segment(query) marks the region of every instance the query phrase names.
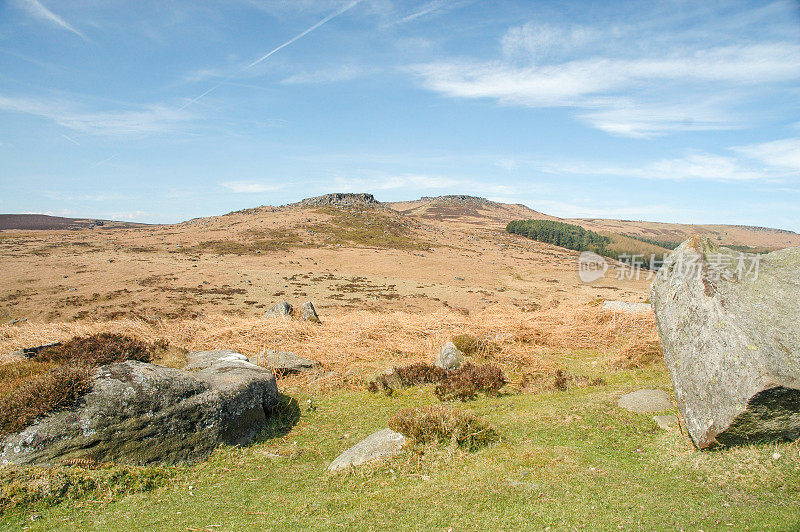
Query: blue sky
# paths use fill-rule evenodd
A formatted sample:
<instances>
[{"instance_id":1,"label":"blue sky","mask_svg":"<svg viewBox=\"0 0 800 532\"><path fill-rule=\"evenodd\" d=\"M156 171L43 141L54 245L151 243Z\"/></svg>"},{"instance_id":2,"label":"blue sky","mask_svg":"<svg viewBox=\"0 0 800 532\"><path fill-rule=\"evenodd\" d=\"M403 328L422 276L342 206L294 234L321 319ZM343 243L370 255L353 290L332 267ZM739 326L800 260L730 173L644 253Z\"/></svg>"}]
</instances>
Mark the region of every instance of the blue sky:
<instances>
[{"instance_id":1,"label":"blue sky","mask_svg":"<svg viewBox=\"0 0 800 532\"><path fill-rule=\"evenodd\" d=\"M460 192L519 204L559 216L604 217L699 223L737 223L800 230L800 8L797 2L560 2L437 0L294 0L162 1L10 0L0 4L0 212L38 212L168 223L265 204L277 205L333 191L371 192L384 202Z\"/></svg>"}]
</instances>

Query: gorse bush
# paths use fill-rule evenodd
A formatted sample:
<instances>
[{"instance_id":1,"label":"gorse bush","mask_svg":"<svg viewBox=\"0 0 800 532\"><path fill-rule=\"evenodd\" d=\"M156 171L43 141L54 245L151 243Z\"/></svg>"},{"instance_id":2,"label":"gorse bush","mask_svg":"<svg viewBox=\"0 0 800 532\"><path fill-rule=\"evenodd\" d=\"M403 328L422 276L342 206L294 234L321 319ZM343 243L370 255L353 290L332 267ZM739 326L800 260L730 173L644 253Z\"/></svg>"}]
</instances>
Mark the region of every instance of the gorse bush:
<instances>
[{"instance_id":1,"label":"gorse bush","mask_svg":"<svg viewBox=\"0 0 800 532\"><path fill-rule=\"evenodd\" d=\"M609 255L610 251L608 247L612 242L610 238L576 225L550 220L523 220L510 222L506 227L507 232L521 235L538 241L552 244L576 251L591 251L603 255Z\"/></svg>"},{"instance_id":2,"label":"gorse bush","mask_svg":"<svg viewBox=\"0 0 800 532\"><path fill-rule=\"evenodd\" d=\"M414 443L421 444L448 443L454 446L473 451L485 446L497 440L498 436L497 432L480 419L471 413L440 406L428 406L401 410L389 420L389 427L403 435Z\"/></svg>"}]
</instances>

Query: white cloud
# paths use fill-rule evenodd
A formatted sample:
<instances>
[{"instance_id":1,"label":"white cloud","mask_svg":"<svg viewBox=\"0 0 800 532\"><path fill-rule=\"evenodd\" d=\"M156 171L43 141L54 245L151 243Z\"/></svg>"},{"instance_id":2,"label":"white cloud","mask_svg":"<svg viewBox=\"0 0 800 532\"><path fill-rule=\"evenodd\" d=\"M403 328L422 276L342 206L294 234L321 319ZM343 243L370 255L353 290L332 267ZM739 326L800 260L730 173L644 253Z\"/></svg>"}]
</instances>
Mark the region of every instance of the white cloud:
<instances>
[{"instance_id":1,"label":"white cloud","mask_svg":"<svg viewBox=\"0 0 800 532\"><path fill-rule=\"evenodd\" d=\"M89 41L86 35L67 22L61 17L57 15L43 5L37 0L21 0L22 7L32 15L36 17L54 24L80 37L85 41Z\"/></svg>"},{"instance_id":2,"label":"white cloud","mask_svg":"<svg viewBox=\"0 0 800 532\"><path fill-rule=\"evenodd\" d=\"M0 96L0 110L28 114L45 118L72 130L89 134L116 136L136 135L172 131L180 124L187 121L191 118L188 113L161 105L144 106L137 110L113 111L86 111L77 109L75 105L68 102L58 102L21 98Z\"/></svg>"},{"instance_id":3,"label":"white cloud","mask_svg":"<svg viewBox=\"0 0 800 532\"><path fill-rule=\"evenodd\" d=\"M763 143L737 147L733 148L733 150L749 158L757 160L766 165L786 169L796 173L800 173L800 138L789 138Z\"/></svg>"},{"instance_id":4,"label":"white cloud","mask_svg":"<svg viewBox=\"0 0 800 532\"><path fill-rule=\"evenodd\" d=\"M742 120L736 117L736 106L760 91L777 90L800 79L800 44L787 40L745 40L741 43L710 45L694 34L683 35L680 29L659 37L659 46L649 46L653 29L571 26L529 23L508 30L501 40L502 56L494 60L456 58L412 65L406 68L429 89L452 98L487 98L505 104L532 107L566 107L575 109L577 116L594 127L613 134L628 136L650 136L673 131L730 129L741 127Z\"/></svg>"},{"instance_id":5,"label":"white cloud","mask_svg":"<svg viewBox=\"0 0 800 532\"><path fill-rule=\"evenodd\" d=\"M226 188L236 193L261 193L278 191L284 188L289 184L285 183L272 184L253 181L228 181L219 183L222 187Z\"/></svg>"}]
</instances>

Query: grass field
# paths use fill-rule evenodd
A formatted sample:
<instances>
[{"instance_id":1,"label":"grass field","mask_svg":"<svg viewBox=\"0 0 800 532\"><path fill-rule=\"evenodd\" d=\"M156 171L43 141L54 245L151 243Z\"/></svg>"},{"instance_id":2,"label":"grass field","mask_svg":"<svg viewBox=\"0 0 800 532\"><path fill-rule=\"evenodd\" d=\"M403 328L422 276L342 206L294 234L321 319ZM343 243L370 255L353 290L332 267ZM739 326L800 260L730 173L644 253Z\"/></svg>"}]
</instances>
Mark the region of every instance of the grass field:
<instances>
[{"instance_id":1,"label":"grass field","mask_svg":"<svg viewBox=\"0 0 800 532\"><path fill-rule=\"evenodd\" d=\"M637 415L617 408L617 396L644 387L672 389L662 362L621 365L615 363L636 338L649 339L647 321L638 328L601 317L595 309L562 309L515 317L497 310L492 316L462 316L456 313L423 316L351 314L315 328L281 320L261 320L259 330L254 322L210 321L187 332L187 323L162 324L159 334L190 337L207 344L237 337L242 349L258 335L270 334L308 344L320 355L325 345L338 355L319 356L325 366L352 377L332 379L337 385L321 386L301 377L280 380L285 405L256 443L244 448L222 447L201 464L142 472L146 478L163 478L155 489L139 494L98 490L51 507L35 503L13 507L0 518L1 528L127 530L138 528L165 530L315 529L376 529L492 530L496 529L793 530L800 528L800 457L797 443L750 446L711 452L697 452L683 432L659 430L650 415ZM387 426L387 420L401 408L438 403L430 386L413 387L390 396L366 392L356 373L373 374L389 351L397 363L428 358L427 346L455 332L484 333L493 328L498 351L487 356L513 378L500 395L452 405L475 413L498 431L501 440L473 453L440 445L408 448L396 458L334 476L326 473L326 467L338 454L372 432ZM521 386L519 375L556 366L574 375L604 378L605 386L571 387L565 391ZM14 329L19 334L73 334L79 324L57 324ZM335 348L337 341L363 343L349 352ZM6 329L4 346L16 342ZM140 324L142 337L152 325ZM380 336L392 331L388 345Z\"/></svg>"}]
</instances>

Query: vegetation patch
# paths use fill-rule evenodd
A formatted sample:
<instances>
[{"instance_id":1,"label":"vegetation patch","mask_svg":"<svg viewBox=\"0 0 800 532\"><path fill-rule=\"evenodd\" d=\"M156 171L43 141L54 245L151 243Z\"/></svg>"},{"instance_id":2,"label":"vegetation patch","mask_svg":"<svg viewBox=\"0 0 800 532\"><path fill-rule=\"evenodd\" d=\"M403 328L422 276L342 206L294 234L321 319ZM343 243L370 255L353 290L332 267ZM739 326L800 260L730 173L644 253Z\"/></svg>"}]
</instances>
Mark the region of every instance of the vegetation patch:
<instances>
[{"instance_id":1,"label":"vegetation patch","mask_svg":"<svg viewBox=\"0 0 800 532\"><path fill-rule=\"evenodd\" d=\"M127 494L150 491L165 483L172 475L172 470L165 468L114 466L86 462L85 467L52 467L4 468L0 469L0 515L15 509L41 509L59 504L65 501L75 501L88 498L95 500L116 500Z\"/></svg>"},{"instance_id":2,"label":"vegetation patch","mask_svg":"<svg viewBox=\"0 0 800 532\"><path fill-rule=\"evenodd\" d=\"M389 420L389 427L403 435L414 443L424 445L442 443L472 451L482 448L499 439L498 433L485 422L471 413L441 406L429 406L425 407L409 408L400 411Z\"/></svg>"},{"instance_id":3,"label":"vegetation patch","mask_svg":"<svg viewBox=\"0 0 800 532\"><path fill-rule=\"evenodd\" d=\"M500 351L500 346L494 342L467 334L462 334L451 337L451 339L456 348L468 356L478 356L487 357Z\"/></svg>"},{"instance_id":4,"label":"vegetation patch","mask_svg":"<svg viewBox=\"0 0 800 532\"><path fill-rule=\"evenodd\" d=\"M438 383L434 391L437 398L442 401L459 400L463 401L475 399L480 391L489 395L496 395L507 382L502 370L496 366L491 364L475 365L466 362L458 370L447 372L446 376Z\"/></svg>"},{"instance_id":5,"label":"vegetation patch","mask_svg":"<svg viewBox=\"0 0 800 532\"><path fill-rule=\"evenodd\" d=\"M574 375L563 369L556 369L551 372L540 372L525 374L521 382L521 387L532 392L557 391L566 391L572 388L581 388L591 386L604 386L607 384L605 379L601 377L591 378L584 375Z\"/></svg>"},{"instance_id":6,"label":"vegetation patch","mask_svg":"<svg viewBox=\"0 0 800 532\"><path fill-rule=\"evenodd\" d=\"M412 237L410 223L383 213L376 209L354 210L330 207L325 207L316 211L320 214L328 215L329 219L323 222L304 226L313 234L317 234L326 245L351 245L395 249L404 249L425 250L429 248L429 244Z\"/></svg>"},{"instance_id":7,"label":"vegetation patch","mask_svg":"<svg viewBox=\"0 0 800 532\"><path fill-rule=\"evenodd\" d=\"M167 351L169 343L164 340L148 343L121 334L101 333L86 337L75 337L61 344L44 349L36 355L36 359L0 364L0 436L17 432L32 424L39 417L74 405L77 400L91 389L91 376L94 369L102 365L129 360L151 362L158 353Z\"/></svg>"}]
</instances>

